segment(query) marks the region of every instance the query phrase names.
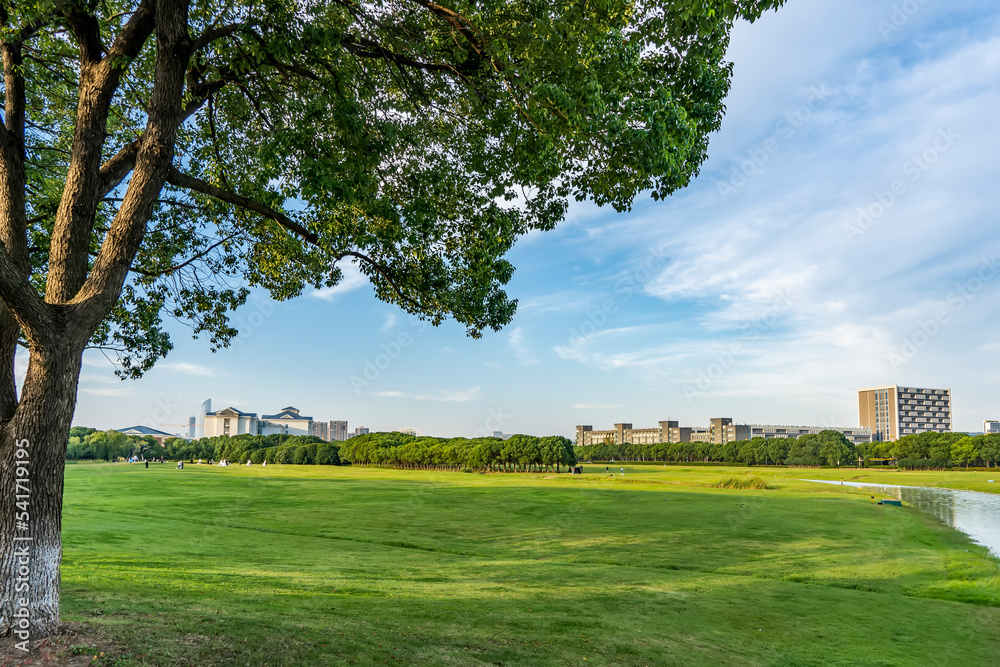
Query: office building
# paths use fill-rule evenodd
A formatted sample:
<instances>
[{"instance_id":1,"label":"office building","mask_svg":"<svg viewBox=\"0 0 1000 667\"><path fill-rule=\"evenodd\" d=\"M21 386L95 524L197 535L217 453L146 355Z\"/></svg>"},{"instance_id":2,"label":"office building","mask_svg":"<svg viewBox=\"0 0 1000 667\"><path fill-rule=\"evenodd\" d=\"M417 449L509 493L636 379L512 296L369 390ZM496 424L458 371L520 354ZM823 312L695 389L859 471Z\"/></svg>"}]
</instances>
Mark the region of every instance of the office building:
<instances>
[{"instance_id":1,"label":"office building","mask_svg":"<svg viewBox=\"0 0 1000 667\"><path fill-rule=\"evenodd\" d=\"M984 434L1000 433L1000 420L984 420L984 425L983 430Z\"/></svg>"},{"instance_id":2,"label":"office building","mask_svg":"<svg viewBox=\"0 0 1000 667\"><path fill-rule=\"evenodd\" d=\"M354 437L369 434L369 428L365 427L356 427L349 437Z\"/></svg>"},{"instance_id":3,"label":"office building","mask_svg":"<svg viewBox=\"0 0 1000 667\"><path fill-rule=\"evenodd\" d=\"M942 432L952 432L951 390L896 386L885 386L859 390L859 419L861 426L871 429L873 441L894 441L903 436L929 431Z\"/></svg>"}]
</instances>

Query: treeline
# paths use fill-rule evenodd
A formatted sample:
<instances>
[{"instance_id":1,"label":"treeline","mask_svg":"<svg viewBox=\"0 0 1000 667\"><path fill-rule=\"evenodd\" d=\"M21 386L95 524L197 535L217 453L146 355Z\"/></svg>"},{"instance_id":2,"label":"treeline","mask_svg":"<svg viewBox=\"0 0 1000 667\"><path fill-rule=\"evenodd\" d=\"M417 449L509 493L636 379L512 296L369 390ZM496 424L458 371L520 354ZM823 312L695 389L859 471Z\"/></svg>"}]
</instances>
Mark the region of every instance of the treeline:
<instances>
[{"instance_id":1,"label":"treeline","mask_svg":"<svg viewBox=\"0 0 1000 667\"><path fill-rule=\"evenodd\" d=\"M841 432L826 430L818 434L808 434L798 438L780 439L757 438L720 444L697 442L641 444L616 444L609 442L575 448L577 458L581 460L624 461L641 462L645 461L739 463L751 465L800 465L805 466L838 465L857 461L853 445Z\"/></svg>"},{"instance_id":2,"label":"treeline","mask_svg":"<svg viewBox=\"0 0 1000 667\"><path fill-rule=\"evenodd\" d=\"M858 450L865 459L878 458L894 458L898 460L898 467L912 469L938 469L956 466L995 467L1000 463L1000 434L990 434L971 436L961 433L944 433L926 432L918 434L904 436L894 442L884 442L859 445Z\"/></svg>"},{"instance_id":3,"label":"treeline","mask_svg":"<svg viewBox=\"0 0 1000 667\"><path fill-rule=\"evenodd\" d=\"M515 435L506 440L493 437L472 438L453 438L417 437L406 434L393 432L389 433L373 433L352 438L342 444L340 454L342 460L361 465L373 465L412 469L429 469L522 472L560 471L562 467L575 465L576 461L571 441L561 436L538 437L526 435Z\"/></svg>"},{"instance_id":4,"label":"treeline","mask_svg":"<svg viewBox=\"0 0 1000 667\"><path fill-rule=\"evenodd\" d=\"M129 436L117 431L98 431L92 428L74 427L71 431L66 455L67 459L84 460L91 459L111 461L136 456L147 459L161 458L173 460L228 460L234 463L250 460L255 464L270 463L336 465L340 463L338 443L328 443L317 437L280 434L257 436L245 434L232 437L221 436L189 441L183 438L169 438L162 445L150 436Z\"/></svg>"},{"instance_id":5,"label":"treeline","mask_svg":"<svg viewBox=\"0 0 1000 667\"><path fill-rule=\"evenodd\" d=\"M148 458L156 456L162 456L165 451L156 440L150 437L142 437L128 436L115 430L105 431L99 431L93 428L81 427L72 427L70 433L66 455L66 459L83 460L90 459L110 461L144 455ZM154 451L158 454L144 454Z\"/></svg>"},{"instance_id":6,"label":"treeline","mask_svg":"<svg viewBox=\"0 0 1000 667\"><path fill-rule=\"evenodd\" d=\"M578 460L624 461L639 462L645 461L737 463L751 465L830 466L847 465L869 465L872 459L896 459L900 467L913 469L922 468L947 468L955 465L995 467L1000 459L1000 434L970 436L960 433L941 433L929 432L905 436L894 442L883 442L854 444L838 431L826 430L819 433L784 439L766 439L761 437L721 444L695 442L683 443L662 443L641 445L604 443L574 448Z\"/></svg>"}]
</instances>

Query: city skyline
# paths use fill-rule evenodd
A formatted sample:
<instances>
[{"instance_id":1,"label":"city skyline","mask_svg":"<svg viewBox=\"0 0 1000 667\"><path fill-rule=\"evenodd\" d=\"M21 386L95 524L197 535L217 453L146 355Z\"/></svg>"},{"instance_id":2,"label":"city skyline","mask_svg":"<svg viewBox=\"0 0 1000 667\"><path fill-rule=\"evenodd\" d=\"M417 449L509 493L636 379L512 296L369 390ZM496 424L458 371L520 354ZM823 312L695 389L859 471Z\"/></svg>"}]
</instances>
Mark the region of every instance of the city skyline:
<instances>
[{"instance_id":1,"label":"city skyline","mask_svg":"<svg viewBox=\"0 0 1000 667\"><path fill-rule=\"evenodd\" d=\"M242 334L231 349L213 355L182 326L171 327L176 349L140 382L118 382L100 352L87 352L74 424L107 428L185 423L207 394L239 409L292 403L306 412L390 430L407 428L443 436L498 431L572 435L572 424L621 420L653 424L666 412L700 424L721 413L741 423L856 423L858 386L951 386L954 430L977 431L998 412L991 391L999 377L988 362L1000 347L990 336L999 308L1000 242L991 235L997 215L988 195L999 169L990 158L999 148L991 114L1000 95L1000 40L995 37L1000 10L967 2L921 6L911 15L893 16L893 2L815 2L767 15L751 29L737 28L730 50L736 69L722 130L711 138L710 159L690 187L662 203L641 196L628 214L573 204L567 221L553 232L526 236L509 255L517 270L507 292L521 303L510 326L474 342L453 322L436 329L416 322L394 307L377 302L362 274L349 270L342 285L275 305L255 293L233 319Z\"/></svg>"}]
</instances>

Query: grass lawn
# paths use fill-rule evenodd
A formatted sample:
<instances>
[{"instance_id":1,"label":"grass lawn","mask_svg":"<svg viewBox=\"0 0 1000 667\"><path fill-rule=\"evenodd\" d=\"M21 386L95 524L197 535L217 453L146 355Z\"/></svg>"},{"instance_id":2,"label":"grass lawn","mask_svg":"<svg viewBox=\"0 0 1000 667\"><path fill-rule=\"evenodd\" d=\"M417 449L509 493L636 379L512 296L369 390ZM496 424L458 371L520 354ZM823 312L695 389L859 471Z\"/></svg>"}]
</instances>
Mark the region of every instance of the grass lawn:
<instances>
[{"instance_id":1,"label":"grass lawn","mask_svg":"<svg viewBox=\"0 0 1000 667\"><path fill-rule=\"evenodd\" d=\"M1000 564L981 547L913 509L872 506L865 490L798 482L798 477L847 477L839 471L761 469L778 488L759 491L724 490L702 486L747 469L626 466L626 477L609 478L602 465L585 465L586 475L485 475L317 466L287 466L173 469L172 465L81 464L67 466L64 521L63 618L90 624L125 650L118 664L209 665L425 664L430 665L834 665L1000 665ZM949 486L958 473L881 473L898 483L926 483L937 475Z\"/></svg>"}]
</instances>

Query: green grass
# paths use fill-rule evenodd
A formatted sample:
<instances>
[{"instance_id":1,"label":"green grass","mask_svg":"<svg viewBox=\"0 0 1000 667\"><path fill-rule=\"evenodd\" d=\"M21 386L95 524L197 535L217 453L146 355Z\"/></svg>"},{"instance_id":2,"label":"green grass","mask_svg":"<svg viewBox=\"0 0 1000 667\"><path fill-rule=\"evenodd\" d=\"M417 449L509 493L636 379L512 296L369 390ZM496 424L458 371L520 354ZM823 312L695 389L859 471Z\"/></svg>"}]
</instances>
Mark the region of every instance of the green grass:
<instances>
[{"instance_id":1,"label":"green grass","mask_svg":"<svg viewBox=\"0 0 1000 667\"><path fill-rule=\"evenodd\" d=\"M871 506L867 491L797 481L797 477L843 476L843 471L753 470L776 489L734 490L711 488L721 475L745 476L747 469L630 466L612 478L603 465L585 465L584 476L462 474L316 466L221 468L94 464L67 467L64 523L63 614L67 620L88 622L127 651L120 664L231 665L425 664L430 665L827 665L1000 664L1000 566L985 550L913 509Z\"/></svg>"}]
</instances>

